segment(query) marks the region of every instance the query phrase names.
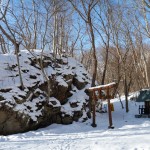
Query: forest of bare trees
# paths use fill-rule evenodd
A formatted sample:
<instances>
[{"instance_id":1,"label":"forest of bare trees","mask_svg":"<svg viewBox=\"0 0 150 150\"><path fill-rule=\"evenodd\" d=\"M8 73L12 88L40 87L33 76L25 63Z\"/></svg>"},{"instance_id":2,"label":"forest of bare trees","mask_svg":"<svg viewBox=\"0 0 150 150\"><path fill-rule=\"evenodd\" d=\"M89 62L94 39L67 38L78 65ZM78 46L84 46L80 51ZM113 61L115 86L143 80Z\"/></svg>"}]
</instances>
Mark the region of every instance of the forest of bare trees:
<instances>
[{"instance_id":1,"label":"forest of bare trees","mask_svg":"<svg viewBox=\"0 0 150 150\"><path fill-rule=\"evenodd\" d=\"M26 49L32 52L35 49L49 50L49 52L54 54L54 57L64 55L75 57L77 59L82 63L92 76L92 82L91 86L95 86L97 80L98 84L106 84L114 81L118 83L118 92L121 94L125 94L127 102L128 93L134 91L150 87L150 43L150 0L72 0L6 0L0 0L0 53L5 54L15 52L19 69L19 59L18 54L21 49ZM21 75L21 72L18 68L19 71L21 87L24 88ZM48 78L43 68L43 74L45 78ZM42 68L42 63L39 62L41 67Z\"/></svg>"}]
</instances>

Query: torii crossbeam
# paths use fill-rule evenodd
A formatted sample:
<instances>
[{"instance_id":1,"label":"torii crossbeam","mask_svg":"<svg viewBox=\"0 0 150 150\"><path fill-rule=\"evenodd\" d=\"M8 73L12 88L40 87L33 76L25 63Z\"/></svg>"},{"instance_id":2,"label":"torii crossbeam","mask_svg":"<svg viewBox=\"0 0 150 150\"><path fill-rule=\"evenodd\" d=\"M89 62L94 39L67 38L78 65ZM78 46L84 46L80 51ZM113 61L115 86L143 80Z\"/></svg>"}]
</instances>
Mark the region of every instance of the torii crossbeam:
<instances>
[{"instance_id":1,"label":"torii crossbeam","mask_svg":"<svg viewBox=\"0 0 150 150\"><path fill-rule=\"evenodd\" d=\"M93 114L93 119L92 126L94 127L98 126L96 124L96 119L95 115L96 117L95 113L96 113L95 107L95 103L97 100L99 98L100 99L109 101L108 102L108 112L109 120L109 124L108 128L114 128L113 126L112 119L111 108L110 103L110 99L113 99L115 94L116 86L117 88L117 83L114 82L109 84L103 85L102 85L94 87L89 88L88 91L92 94L92 98ZM97 94L95 92L99 93L98 94L98 97L97 99ZM101 94L103 93L105 92L105 94ZM111 91L111 95L110 93Z\"/></svg>"}]
</instances>

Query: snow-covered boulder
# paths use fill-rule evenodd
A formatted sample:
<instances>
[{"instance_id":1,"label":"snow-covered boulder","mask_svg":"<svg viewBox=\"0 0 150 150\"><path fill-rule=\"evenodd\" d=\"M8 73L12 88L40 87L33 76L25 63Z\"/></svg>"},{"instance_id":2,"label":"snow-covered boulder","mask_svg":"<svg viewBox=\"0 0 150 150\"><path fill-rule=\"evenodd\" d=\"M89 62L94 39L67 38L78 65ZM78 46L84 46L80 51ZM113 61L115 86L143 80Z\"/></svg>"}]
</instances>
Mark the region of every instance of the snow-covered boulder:
<instances>
[{"instance_id":1,"label":"snow-covered boulder","mask_svg":"<svg viewBox=\"0 0 150 150\"><path fill-rule=\"evenodd\" d=\"M49 125L53 123L69 124L73 122L78 120L82 121L87 118L86 112L86 108L88 101L88 97L85 92L85 89L89 88L91 79L89 75L81 64L74 59L73 58L61 57L60 56L55 58L47 51L43 53L41 50L36 50L32 51L22 50L19 54L20 65L23 82L25 88L23 91L21 88L17 61L16 59L16 55L12 54L0 54L0 134L4 135L22 132L32 130ZM50 89L48 90L47 78L50 84ZM49 90L50 96L49 98L47 94ZM40 68L43 67L43 70Z\"/></svg>"}]
</instances>

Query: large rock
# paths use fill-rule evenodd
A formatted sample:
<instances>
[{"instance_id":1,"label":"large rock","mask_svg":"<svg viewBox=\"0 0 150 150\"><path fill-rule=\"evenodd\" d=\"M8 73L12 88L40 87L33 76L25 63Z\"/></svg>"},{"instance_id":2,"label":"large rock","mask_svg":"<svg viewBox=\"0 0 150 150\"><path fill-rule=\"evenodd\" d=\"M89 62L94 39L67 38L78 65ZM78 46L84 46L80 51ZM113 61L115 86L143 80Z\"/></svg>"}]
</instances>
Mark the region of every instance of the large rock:
<instances>
[{"instance_id":1,"label":"large rock","mask_svg":"<svg viewBox=\"0 0 150 150\"><path fill-rule=\"evenodd\" d=\"M20 63L23 81L25 89L21 90L20 86L20 82L18 72L18 67L16 59L16 56L12 54L8 55L0 55L0 68L1 66L0 75L1 82L0 87L0 135L6 135L16 133L25 132L30 130L34 130L39 128L44 127L53 123L65 124L69 124L82 118L85 110L87 96L84 90L90 86L90 78L88 74L85 70L83 66L75 60L71 58L58 57L55 61L53 55L44 52L41 58L41 51L36 50L31 53L25 50L26 51L21 51L19 55L20 59ZM48 88L47 80L50 84L50 89ZM47 95L49 89L50 97ZM86 117L84 114L84 121ZM44 68L41 70L41 66Z\"/></svg>"}]
</instances>

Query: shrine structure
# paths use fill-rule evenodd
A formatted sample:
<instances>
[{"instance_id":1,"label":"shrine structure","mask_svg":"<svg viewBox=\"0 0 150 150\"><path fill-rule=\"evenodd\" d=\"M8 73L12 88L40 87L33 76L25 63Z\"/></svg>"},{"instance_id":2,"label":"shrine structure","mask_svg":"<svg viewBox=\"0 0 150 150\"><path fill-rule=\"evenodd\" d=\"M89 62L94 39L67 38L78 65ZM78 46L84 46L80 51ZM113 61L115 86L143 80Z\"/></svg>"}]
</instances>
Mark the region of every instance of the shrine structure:
<instances>
[{"instance_id":1,"label":"shrine structure","mask_svg":"<svg viewBox=\"0 0 150 150\"><path fill-rule=\"evenodd\" d=\"M90 93L92 97L92 105L93 117L93 121L91 125L94 127L98 126L96 124L96 103L98 99L100 99L104 101L107 100L108 104L108 110L109 124L108 128L114 129L112 121L111 106L110 100L114 98L117 85L118 84L114 82L109 84L103 85L102 85L94 87L89 88L88 90Z\"/></svg>"}]
</instances>

